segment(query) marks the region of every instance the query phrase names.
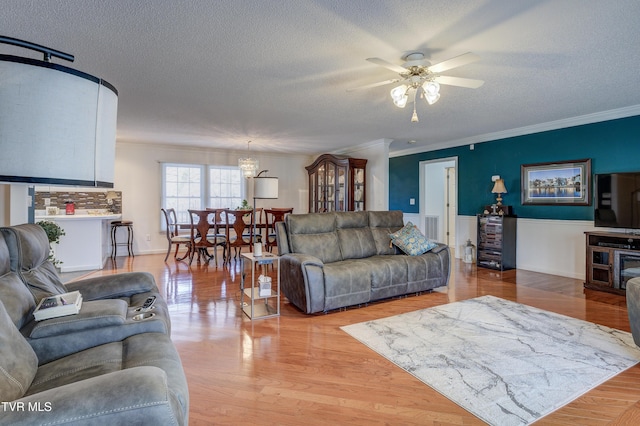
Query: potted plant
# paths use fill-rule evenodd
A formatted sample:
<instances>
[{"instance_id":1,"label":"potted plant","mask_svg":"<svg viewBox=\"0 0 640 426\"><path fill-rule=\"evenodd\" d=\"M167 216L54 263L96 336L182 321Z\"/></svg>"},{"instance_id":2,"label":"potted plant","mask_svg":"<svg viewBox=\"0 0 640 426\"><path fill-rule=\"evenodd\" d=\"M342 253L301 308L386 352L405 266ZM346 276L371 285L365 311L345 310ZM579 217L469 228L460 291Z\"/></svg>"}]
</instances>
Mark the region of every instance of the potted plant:
<instances>
[{"instance_id":1,"label":"potted plant","mask_svg":"<svg viewBox=\"0 0 640 426\"><path fill-rule=\"evenodd\" d=\"M57 223L50 221L40 221L36 223L42 227L45 231L47 235L50 246L50 250L48 258L56 267L64 262L55 258L53 249L51 245L54 244L58 244L60 241L60 237L65 235L64 231Z\"/></svg>"},{"instance_id":2,"label":"potted plant","mask_svg":"<svg viewBox=\"0 0 640 426\"><path fill-rule=\"evenodd\" d=\"M236 210L248 210L253 208L251 207L246 199L244 199L243 198L242 203L240 206L236 207Z\"/></svg>"}]
</instances>

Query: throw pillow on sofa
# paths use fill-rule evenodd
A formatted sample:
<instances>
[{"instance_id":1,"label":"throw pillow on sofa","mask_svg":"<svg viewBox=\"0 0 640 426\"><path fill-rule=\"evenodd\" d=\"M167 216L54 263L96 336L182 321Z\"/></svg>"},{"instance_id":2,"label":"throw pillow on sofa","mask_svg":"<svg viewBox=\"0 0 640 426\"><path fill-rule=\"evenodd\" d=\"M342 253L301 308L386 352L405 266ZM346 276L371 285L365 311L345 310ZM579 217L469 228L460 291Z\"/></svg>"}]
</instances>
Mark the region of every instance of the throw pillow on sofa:
<instances>
[{"instance_id":1,"label":"throw pillow on sofa","mask_svg":"<svg viewBox=\"0 0 640 426\"><path fill-rule=\"evenodd\" d=\"M427 239L412 222L408 222L403 228L396 232L389 235L391 239L391 243L408 255L414 256L423 254L436 247L437 247L437 244Z\"/></svg>"}]
</instances>

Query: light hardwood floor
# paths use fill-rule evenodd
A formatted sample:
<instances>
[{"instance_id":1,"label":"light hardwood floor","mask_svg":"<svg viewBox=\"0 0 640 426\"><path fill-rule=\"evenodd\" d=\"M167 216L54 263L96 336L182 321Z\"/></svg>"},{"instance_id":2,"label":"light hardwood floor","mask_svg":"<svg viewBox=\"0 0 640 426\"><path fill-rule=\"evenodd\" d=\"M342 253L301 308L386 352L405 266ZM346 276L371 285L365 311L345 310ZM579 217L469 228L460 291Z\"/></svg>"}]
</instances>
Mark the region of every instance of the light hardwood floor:
<instances>
[{"instance_id":1,"label":"light hardwood floor","mask_svg":"<svg viewBox=\"0 0 640 426\"><path fill-rule=\"evenodd\" d=\"M190 389L190 424L323 425L327 424L444 425L475 425L483 422L341 331L340 326L402 313L484 295L492 295L626 331L630 331L624 297L583 289L583 281L520 270L497 272L454 261L450 285L432 293L375 303L363 307L310 316L303 314L283 299L280 317L251 321L239 309L240 283L239 266L235 261L229 266L218 265L177 262L170 258L163 263L164 254L118 259L92 276L128 271L148 271L154 275L169 304L172 321L172 337L182 358ZM640 424L640 366L636 365L539 421L540 425L570 425Z\"/></svg>"}]
</instances>

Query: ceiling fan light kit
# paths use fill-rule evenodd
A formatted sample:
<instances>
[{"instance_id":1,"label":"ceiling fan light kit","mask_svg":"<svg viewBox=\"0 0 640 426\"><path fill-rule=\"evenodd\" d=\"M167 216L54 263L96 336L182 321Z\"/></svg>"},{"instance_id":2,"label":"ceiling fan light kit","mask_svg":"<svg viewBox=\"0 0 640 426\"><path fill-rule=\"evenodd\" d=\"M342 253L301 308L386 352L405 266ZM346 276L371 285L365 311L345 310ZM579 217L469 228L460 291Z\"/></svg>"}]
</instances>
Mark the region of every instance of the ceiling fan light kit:
<instances>
[{"instance_id":1,"label":"ceiling fan light kit","mask_svg":"<svg viewBox=\"0 0 640 426\"><path fill-rule=\"evenodd\" d=\"M455 57L433 65L425 59L425 55L421 52L411 52L402 58L406 61L402 66L396 65L379 58L368 58L367 61L386 68L399 74L400 78L388 80L363 86L352 90L370 88L398 82L403 83L390 91L390 95L394 104L400 108L404 108L413 89L414 107L411 122L419 122L416 107L416 98L418 94L430 105L435 104L440 98L440 84L450 85L467 88L477 88L483 85L484 81L459 77L443 76L438 73L477 61L480 57L470 52Z\"/></svg>"},{"instance_id":2,"label":"ceiling fan light kit","mask_svg":"<svg viewBox=\"0 0 640 426\"><path fill-rule=\"evenodd\" d=\"M407 104L408 98L407 91L408 93L408 86L403 84L391 90L390 94L395 105L400 108L404 108Z\"/></svg>"}]
</instances>

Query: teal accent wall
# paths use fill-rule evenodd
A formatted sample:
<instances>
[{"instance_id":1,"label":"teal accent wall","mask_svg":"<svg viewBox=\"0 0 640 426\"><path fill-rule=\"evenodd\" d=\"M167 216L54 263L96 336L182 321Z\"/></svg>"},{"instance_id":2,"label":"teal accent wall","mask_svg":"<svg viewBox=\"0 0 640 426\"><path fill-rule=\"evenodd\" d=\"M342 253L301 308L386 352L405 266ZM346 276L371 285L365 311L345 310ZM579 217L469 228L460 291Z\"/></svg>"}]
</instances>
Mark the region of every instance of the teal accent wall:
<instances>
[{"instance_id":1,"label":"teal accent wall","mask_svg":"<svg viewBox=\"0 0 640 426\"><path fill-rule=\"evenodd\" d=\"M389 208L402 210L407 213L419 213L419 201L414 205L409 204L409 198L420 199L419 186L419 165L420 161L458 157L458 214L472 216L481 212L483 206L495 202L495 195L490 192L493 186L490 176L499 175L504 179L508 193L503 195L503 204L513 206L515 215L525 218L572 220L593 220L593 206L559 206L521 205L521 164L591 159L592 174L629 171L640 171L640 116L625 118L474 144L476 149L470 150L469 145L391 158L389 164Z\"/></svg>"}]
</instances>

